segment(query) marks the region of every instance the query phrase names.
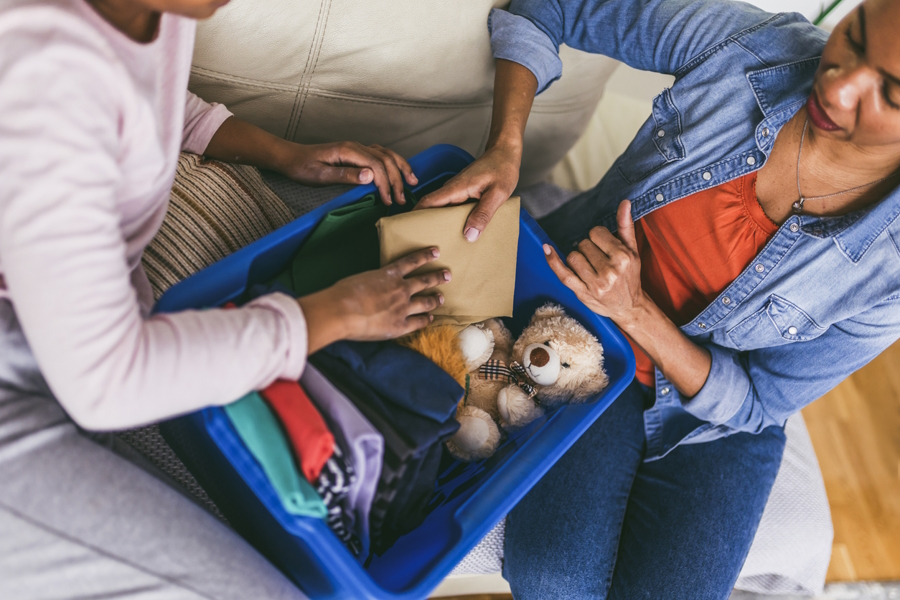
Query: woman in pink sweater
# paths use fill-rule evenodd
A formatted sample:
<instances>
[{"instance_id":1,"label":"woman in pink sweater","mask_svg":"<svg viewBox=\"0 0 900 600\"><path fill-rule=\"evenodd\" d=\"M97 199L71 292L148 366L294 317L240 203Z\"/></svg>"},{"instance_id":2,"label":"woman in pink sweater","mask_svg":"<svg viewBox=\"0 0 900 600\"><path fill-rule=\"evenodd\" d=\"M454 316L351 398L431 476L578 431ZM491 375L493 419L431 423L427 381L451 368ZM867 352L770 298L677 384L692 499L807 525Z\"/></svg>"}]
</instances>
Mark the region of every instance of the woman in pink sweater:
<instances>
[{"instance_id":1,"label":"woman in pink sweater","mask_svg":"<svg viewBox=\"0 0 900 600\"><path fill-rule=\"evenodd\" d=\"M149 316L152 299L139 258L163 220L180 151L272 169L305 184L376 183L384 203L403 202L403 180L417 183L408 162L390 150L351 143L305 146L287 142L233 117L222 105L208 104L187 91L196 19L208 17L228 0L6 0L0 12L0 330L0 597L38 597L54 589L67 598L87 594L119 597L155 590L163 597L299 597L299 592L231 532L153 477L88 439L81 430L112 430L138 426L236 399L279 378L299 379L308 353L339 339L382 339L401 335L426 325L441 296L421 293L450 279L446 272L407 278L412 270L437 256L436 248L419 252L383 269L349 278L322 292L297 299L280 294L266 295L238 310L208 310Z\"/></svg>"}]
</instances>

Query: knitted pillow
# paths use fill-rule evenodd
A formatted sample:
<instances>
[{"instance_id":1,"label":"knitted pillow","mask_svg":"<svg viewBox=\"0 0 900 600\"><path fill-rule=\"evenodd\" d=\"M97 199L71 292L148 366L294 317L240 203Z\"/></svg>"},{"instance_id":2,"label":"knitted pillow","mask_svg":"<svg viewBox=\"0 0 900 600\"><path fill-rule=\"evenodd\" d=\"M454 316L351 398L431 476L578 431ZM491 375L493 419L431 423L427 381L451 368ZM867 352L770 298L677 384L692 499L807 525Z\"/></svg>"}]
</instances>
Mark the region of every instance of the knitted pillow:
<instances>
[{"instance_id":1,"label":"knitted pillow","mask_svg":"<svg viewBox=\"0 0 900 600\"><path fill-rule=\"evenodd\" d=\"M166 216L158 233L145 250L142 261L157 300L170 286L230 254L289 222L293 217L287 206L266 184L256 168L224 163L188 153L182 153L179 159Z\"/></svg>"}]
</instances>

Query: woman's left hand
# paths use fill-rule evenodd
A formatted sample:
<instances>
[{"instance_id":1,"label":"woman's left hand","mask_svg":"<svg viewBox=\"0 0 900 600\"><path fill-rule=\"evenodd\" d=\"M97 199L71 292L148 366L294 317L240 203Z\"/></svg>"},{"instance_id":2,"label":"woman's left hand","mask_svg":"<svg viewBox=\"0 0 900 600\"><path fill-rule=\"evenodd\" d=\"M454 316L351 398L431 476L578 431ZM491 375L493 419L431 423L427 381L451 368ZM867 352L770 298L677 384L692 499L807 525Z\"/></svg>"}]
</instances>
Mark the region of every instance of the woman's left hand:
<instances>
[{"instance_id":1,"label":"woman's left hand","mask_svg":"<svg viewBox=\"0 0 900 600\"><path fill-rule=\"evenodd\" d=\"M647 300L641 285L641 263L636 241L630 201L626 200L620 203L617 214L618 236L613 235L606 227L596 227L591 230L588 238L579 243L578 250L570 253L564 262L548 244L543 246L549 265L566 287L570 288L583 303L595 313L608 317L622 327L633 322Z\"/></svg>"},{"instance_id":2,"label":"woman's left hand","mask_svg":"<svg viewBox=\"0 0 900 600\"><path fill-rule=\"evenodd\" d=\"M366 184L374 182L384 204L390 205L394 202L405 205L404 180L411 185L416 185L418 181L408 162L396 152L376 144L365 146L356 142L341 142L335 143L308 145L291 143L281 159L278 170L286 176L302 184L314 186L336 184Z\"/></svg>"}]
</instances>

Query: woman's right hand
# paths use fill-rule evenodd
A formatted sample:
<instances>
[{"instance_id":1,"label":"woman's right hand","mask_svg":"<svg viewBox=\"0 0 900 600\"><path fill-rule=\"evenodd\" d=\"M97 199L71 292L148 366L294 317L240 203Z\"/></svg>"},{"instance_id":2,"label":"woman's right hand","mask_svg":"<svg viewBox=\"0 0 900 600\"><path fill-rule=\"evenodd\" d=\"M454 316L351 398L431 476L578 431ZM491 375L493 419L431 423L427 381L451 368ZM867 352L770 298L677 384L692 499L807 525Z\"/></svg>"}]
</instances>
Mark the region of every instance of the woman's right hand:
<instances>
[{"instance_id":1,"label":"woman's right hand","mask_svg":"<svg viewBox=\"0 0 900 600\"><path fill-rule=\"evenodd\" d=\"M537 79L528 68L517 63L497 58L494 88L494 103L490 130L484 154L449 181L440 189L427 195L418 202L415 209L428 208L464 203L471 199L478 199L464 226L463 233L470 242L476 241L499 208L513 193L518 182L523 150L524 131L538 85Z\"/></svg>"},{"instance_id":2,"label":"woman's right hand","mask_svg":"<svg viewBox=\"0 0 900 600\"><path fill-rule=\"evenodd\" d=\"M517 186L522 153L520 144L497 144L486 150L484 154L451 179L441 188L422 198L414 209L429 208L460 204L472 199L478 199L477 203L467 219L463 232L468 241L473 242L477 240L499 208L511 195Z\"/></svg>"},{"instance_id":3,"label":"woman's right hand","mask_svg":"<svg viewBox=\"0 0 900 600\"><path fill-rule=\"evenodd\" d=\"M309 343L308 352L312 353L333 342L344 339L358 341L393 339L427 326L434 319L429 313L443 303L443 295L426 292L449 281L451 276L448 270L439 270L420 275L410 276L413 271L439 257L439 248L433 247L414 252L380 269L348 277L326 289L297 299L306 317Z\"/></svg>"}]
</instances>

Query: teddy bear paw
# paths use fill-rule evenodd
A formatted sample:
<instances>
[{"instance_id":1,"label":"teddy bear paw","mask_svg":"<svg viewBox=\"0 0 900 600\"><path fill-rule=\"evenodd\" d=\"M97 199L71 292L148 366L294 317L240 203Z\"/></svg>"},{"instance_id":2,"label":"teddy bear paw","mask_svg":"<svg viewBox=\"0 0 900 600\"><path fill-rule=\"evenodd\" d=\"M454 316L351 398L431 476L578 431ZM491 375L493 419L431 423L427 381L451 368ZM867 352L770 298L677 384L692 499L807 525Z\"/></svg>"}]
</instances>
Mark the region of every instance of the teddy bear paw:
<instances>
[{"instance_id":1,"label":"teddy bear paw","mask_svg":"<svg viewBox=\"0 0 900 600\"><path fill-rule=\"evenodd\" d=\"M494 350L494 335L492 331L481 324L470 325L457 334L458 345L465 361L467 372L475 371L489 360Z\"/></svg>"},{"instance_id":2,"label":"teddy bear paw","mask_svg":"<svg viewBox=\"0 0 900 600\"><path fill-rule=\"evenodd\" d=\"M479 460L491 456L496 450L500 442L500 431L496 424L487 412L476 407L468 406L463 406L458 409L456 418L460 424L460 428L446 443L448 449L453 456L461 460L468 461Z\"/></svg>"},{"instance_id":3,"label":"teddy bear paw","mask_svg":"<svg viewBox=\"0 0 900 600\"><path fill-rule=\"evenodd\" d=\"M543 415L543 409L520 388L511 384L500 391L497 400L501 427L508 430L520 428L535 420Z\"/></svg>"}]
</instances>

